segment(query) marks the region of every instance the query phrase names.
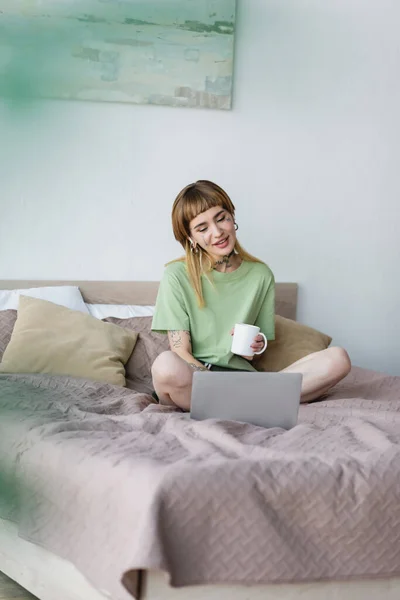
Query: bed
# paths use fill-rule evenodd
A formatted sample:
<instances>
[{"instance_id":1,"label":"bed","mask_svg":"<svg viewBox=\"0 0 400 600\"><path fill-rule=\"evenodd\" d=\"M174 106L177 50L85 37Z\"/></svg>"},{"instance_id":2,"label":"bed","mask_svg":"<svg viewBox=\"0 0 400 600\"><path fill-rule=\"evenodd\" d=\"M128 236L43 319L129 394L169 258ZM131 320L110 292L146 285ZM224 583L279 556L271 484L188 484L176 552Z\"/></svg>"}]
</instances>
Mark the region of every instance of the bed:
<instances>
[{"instance_id":1,"label":"bed","mask_svg":"<svg viewBox=\"0 0 400 600\"><path fill-rule=\"evenodd\" d=\"M66 462L59 462L69 444L64 431L62 444L48 445L48 435L27 452L20 451L22 466L28 475L33 464L40 487L34 499L42 495L35 508L39 520L0 518L0 570L42 600L88 600L171 599L222 598L250 600L274 598L281 600L351 598L392 600L400 595L400 451L400 379L354 367L348 377L320 402L301 408L299 424L285 443L274 431L265 443L264 431L249 426L215 425L205 434L197 430L188 437L187 421L164 407L160 412L143 393L136 399L138 410L134 413L113 415L114 423L126 418L128 423L143 411L146 433L152 435L168 427L170 435L181 444L206 443L219 449L220 464L212 466L216 473L234 463L236 472L248 463L251 454L253 474L250 509L257 519L249 519L248 528L237 536L238 546L248 544L242 572L238 572L230 536L208 548L210 555L202 565L201 558L210 542L210 529L218 529L218 510L227 519L223 531L233 532L235 517L222 511L232 505L235 488L226 479L226 488L209 493L197 510L202 517L196 525L199 538L203 529L209 531L196 566L196 547L191 558L179 554L180 540L193 533L168 504L172 496L155 495L151 488L155 483L141 463L134 473L143 486L131 485L131 477L126 477L126 487L117 492L133 498L139 488L147 492L140 505L140 518L135 521L126 508L120 521L128 532L125 537L124 568L118 566L120 547L115 549L115 563L108 568L99 540L113 548L115 532L110 529L97 536L95 517L91 525L98 547L93 549L93 560L88 559L88 538L70 535L68 529L57 532L54 523L61 523L60 513L49 510L57 490L46 483L49 472L56 479L60 463L65 468L64 477L71 477L63 509L66 513L73 502L75 477L84 477L85 447L77 450L72 446ZM279 471L268 471L269 487L276 494L283 463L288 456L295 462L297 446L303 453L305 463L317 480L309 479L318 492L321 481L326 485L326 493L316 501L308 489L310 524L304 531L319 534L305 543L298 538L291 554L289 539L294 530L284 531L282 523L301 517L300 504L289 502L282 514L263 514L269 495L259 469L266 457ZM77 283L87 303L152 305L159 285L155 282L77 282L1 281L0 290ZM277 305L283 316L296 318L297 285L277 284ZM268 561L260 560L256 575L250 558L259 532L260 516L270 523L263 533L270 547ZM192 473L177 468L170 472L172 482L181 481L185 495L191 496ZM57 395L52 382L38 384L33 376L24 381L17 376L11 383L28 384L31 390L46 387L51 394ZM286 488L305 486L290 469L285 471ZM46 472L38 474L40 460L51 447L53 464L46 465ZM329 432L327 453L322 458L318 453L323 432ZM346 451L340 460L334 458L335 440L339 439ZM142 530L142 535L136 534L136 548L132 548L128 524ZM337 538L331 545L327 540L332 532L332 515L336 517ZM94 387L89 383L82 387L85 401L93 396ZM112 488L104 506L115 507L116 488ZM118 398L118 406L125 406L131 390L125 390ZM197 447L191 456L191 465L195 464L204 449ZM149 497L157 500L156 512L147 510ZM75 532L84 523L73 514ZM198 471L199 486L210 473ZM206 519L211 510L217 520L210 525ZM12 427L4 430L3 445L12 432ZM101 491L101 476L91 482ZM174 527L179 533L176 544L171 537ZM328 472L323 480L318 479L324 467ZM45 521L40 521L40 510L45 511ZM368 488L369 477L377 477ZM172 464L173 448L169 447Z\"/></svg>"}]
</instances>

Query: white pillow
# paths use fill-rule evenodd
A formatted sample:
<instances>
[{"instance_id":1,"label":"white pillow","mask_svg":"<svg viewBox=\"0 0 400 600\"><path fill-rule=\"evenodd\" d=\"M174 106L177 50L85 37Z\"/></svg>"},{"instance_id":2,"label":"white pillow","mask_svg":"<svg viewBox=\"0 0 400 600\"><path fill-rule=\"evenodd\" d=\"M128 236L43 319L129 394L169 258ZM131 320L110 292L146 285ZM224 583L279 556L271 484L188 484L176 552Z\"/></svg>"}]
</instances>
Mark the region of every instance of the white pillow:
<instances>
[{"instance_id":1,"label":"white pillow","mask_svg":"<svg viewBox=\"0 0 400 600\"><path fill-rule=\"evenodd\" d=\"M20 294L27 296L49 301L54 303L83 313L88 314L88 310L78 287L74 286L57 286L53 287L42 287L26 289L6 290L0 290L0 310L14 309L18 310L19 298Z\"/></svg>"},{"instance_id":2,"label":"white pillow","mask_svg":"<svg viewBox=\"0 0 400 600\"><path fill-rule=\"evenodd\" d=\"M153 316L155 307L153 306L129 305L96 304L86 304L89 314L98 319L103 319L107 317L126 318L146 316Z\"/></svg>"}]
</instances>

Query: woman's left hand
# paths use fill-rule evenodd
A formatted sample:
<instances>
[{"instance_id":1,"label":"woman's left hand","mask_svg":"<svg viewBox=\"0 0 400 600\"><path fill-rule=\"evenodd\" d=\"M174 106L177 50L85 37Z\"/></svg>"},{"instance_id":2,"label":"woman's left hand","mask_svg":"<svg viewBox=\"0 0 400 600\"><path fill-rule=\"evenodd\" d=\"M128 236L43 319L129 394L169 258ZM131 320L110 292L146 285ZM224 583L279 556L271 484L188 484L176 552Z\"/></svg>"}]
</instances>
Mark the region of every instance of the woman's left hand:
<instances>
[{"instance_id":1,"label":"woman's left hand","mask_svg":"<svg viewBox=\"0 0 400 600\"><path fill-rule=\"evenodd\" d=\"M259 333L255 338L251 346L251 347L254 352L260 352L262 349L264 345L264 339ZM252 361L254 357L255 356L241 356L247 360ZM233 336L234 334L234 328L232 328L229 335Z\"/></svg>"},{"instance_id":2,"label":"woman's left hand","mask_svg":"<svg viewBox=\"0 0 400 600\"><path fill-rule=\"evenodd\" d=\"M264 345L264 338L259 334L255 337L254 341L251 346L252 350L256 353L256 352L260 352L263 349Z\"/></svg>"}]
</instances>

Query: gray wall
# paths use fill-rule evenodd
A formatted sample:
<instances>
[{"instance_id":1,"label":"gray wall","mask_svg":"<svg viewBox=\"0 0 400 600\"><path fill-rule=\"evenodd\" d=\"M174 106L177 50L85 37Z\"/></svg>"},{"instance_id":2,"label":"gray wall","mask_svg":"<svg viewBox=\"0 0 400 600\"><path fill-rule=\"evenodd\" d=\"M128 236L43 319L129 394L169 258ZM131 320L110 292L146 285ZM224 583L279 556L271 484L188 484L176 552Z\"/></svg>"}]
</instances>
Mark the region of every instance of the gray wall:
<instances>
[{"instance_id":1,"label":"gray wall","mask_svg":"<svg viewBox=\"0 0 400 600\"><path fill-rule=\"evenodd\" d=\"M234 108L231 112L88 103L44 102L19 112L2 105L0 116L1 145L0 150L0 278L160 279L165 262L181 253L170 231L170 208L175 195L182 186L197 178L211 178L227 189L237 207L240 240L249 251L268 262L280 281L297 281L300 285L299 320L333 335L334 343L346 346L355 364L400 375L399 193L400 187L397 169L399 154L400 59L398 29L400 5L393 0L285 0L239 0L235 74Z\"/></svg>"}]
</instances>

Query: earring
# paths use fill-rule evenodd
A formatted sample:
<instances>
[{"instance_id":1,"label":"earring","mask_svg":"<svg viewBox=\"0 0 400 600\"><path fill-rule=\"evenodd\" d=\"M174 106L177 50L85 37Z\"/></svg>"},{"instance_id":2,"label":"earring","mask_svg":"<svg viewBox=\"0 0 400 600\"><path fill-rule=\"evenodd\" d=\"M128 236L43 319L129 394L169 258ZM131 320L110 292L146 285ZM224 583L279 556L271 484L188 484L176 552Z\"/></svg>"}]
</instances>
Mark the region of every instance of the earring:
<instances>
[{"instance_id":1,"label":"earring","mask_svg":"<svg viewBox=\"0 0 400 600\"><path fill-rule=\"evenodd\" d=\"M234 223L234 225L236 232L238 229L238 225L235 221Z\"/></svg>"},{"instance_id":2,"label":"earring","mask_svg":"<svg viewBox=\"0 0 400 600\"><path fill-rule=\"evenodd\" d=\"M198 252L197 244L195 245L192 240L193 239L189 238L191 252L197 254Z\"/></svg>"}]
</instances>

